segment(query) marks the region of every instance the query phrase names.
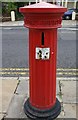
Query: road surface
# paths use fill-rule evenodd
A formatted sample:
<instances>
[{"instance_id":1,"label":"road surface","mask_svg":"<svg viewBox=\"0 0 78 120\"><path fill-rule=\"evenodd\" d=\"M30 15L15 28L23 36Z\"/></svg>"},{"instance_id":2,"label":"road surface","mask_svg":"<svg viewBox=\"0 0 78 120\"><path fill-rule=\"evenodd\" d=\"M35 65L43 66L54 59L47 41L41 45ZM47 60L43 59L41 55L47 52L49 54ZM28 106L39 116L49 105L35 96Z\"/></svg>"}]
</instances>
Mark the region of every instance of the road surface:
<instances>
[{"instance_id":1,"label":"road surface","mask_svg":"<svg viewBox=\"0 0 78 120\"><path fill-rule=\"evenodd\" d=\"M29 33L27 28L21 27L3 27L2 30L2 68L24 68L28 69L29 67L29 51L28 53L29 47L29 43L28 41L29 37L28 39L29 34L27 33ZM58 30L58 43L57 48L58 46L57 55L57 66L58 70L60 68L69 69L67 68L74 69L78 66L78 65L76 61L76 51L77 35L76 37L77 32L74 28L74 31L72 28L68 29L67 29L62 28Z\"/></svg>"}]
</instances>

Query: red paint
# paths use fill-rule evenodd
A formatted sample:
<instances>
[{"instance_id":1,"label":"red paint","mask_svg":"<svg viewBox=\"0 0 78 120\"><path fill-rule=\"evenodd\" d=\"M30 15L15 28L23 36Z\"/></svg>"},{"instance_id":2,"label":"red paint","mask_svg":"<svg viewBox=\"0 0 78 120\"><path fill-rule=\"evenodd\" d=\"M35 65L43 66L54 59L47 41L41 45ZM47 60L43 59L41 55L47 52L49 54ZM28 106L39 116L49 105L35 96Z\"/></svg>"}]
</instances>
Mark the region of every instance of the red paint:
<instances>
[{"instance_id":1,"label":"red paint","mask_svg":"<svg viewBox=\"0 0 78 120\"><path fill-rule=\"evenodd\" d=\"M29 62L30 68L30 101L33 106L43 109L52 107L54 104L56 100L56 56L57 40L56 35L57 37L57 31L56 29L52 30L36 30L30 29L29 36L30 34L29 46L30 44L29 48L30 48L29 52L30 56L30 64ZM35 51L36 47L44 47L42 48L49 47L50 49L50 59L48 60L39 60L35 59ZM44 46L41 45L41 35L43 31L45 36L44 41ZM53 55L52 53L53 51Z\"/></svg>"},{"instance_id":2,"label":"red paint","mask_svg":"<svg viewBox=\"0 0 78 120\"><path fill-rule=\"evenodd\" d=\"M29 28L29 59L30 77L30 102L32 106L42 109L46 109L51 107L55 104L56 100L56 65L57 47L57 28L60 27L61 27L61 23L62 19L61 18L63 14L66 10L66 8L61 7L47 3L43 2L37 4L24 7L20 8L20 12L22 12L24 16L24 25ZM35 59L36 49L36 47L47 48L45 47L50 48L50 59L48 60L39 60ZM41 44L41 37L43 31L44 33L44 45Z\"/></svg>"},{"instance_id":3,"label":"red paint","mask_svg":"<svg viewBox=\"0 0 78 120\"><path fill-rule=\"evenodd\" d=\"M64 13L66 10L66 8L52 4L51 4L44 2L40 2L42 3L35 4L28 6L22 7L20 8L20 12L25 13L25 14L28 13L52 13L50 14L54 13L57 14L55 13L59 14L57 13Z\"/></svg>"},{"instance_id":4,"label":"red paint","mask_svg":"<svg viewBox=\"0 0 78 120\"><path fill-rule=\"evenodd\" d=\"M24 26L30 28L43 29L47 28L48 29L61 27L61 23L62 19L61 18L64 13L66 10L66 8L51 4L43 2L33 5L22 7L19 9L20 13L21 11L24 16Z\"/></svg>"}]
</instances>

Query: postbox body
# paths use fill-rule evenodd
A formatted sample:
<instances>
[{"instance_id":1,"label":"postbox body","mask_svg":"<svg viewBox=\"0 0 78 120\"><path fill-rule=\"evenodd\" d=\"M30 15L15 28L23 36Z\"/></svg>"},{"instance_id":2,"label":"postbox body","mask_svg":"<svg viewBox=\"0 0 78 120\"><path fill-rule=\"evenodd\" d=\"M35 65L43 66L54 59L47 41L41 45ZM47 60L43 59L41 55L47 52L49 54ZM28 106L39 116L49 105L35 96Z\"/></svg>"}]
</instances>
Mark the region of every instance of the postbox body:
<instances>
[{"instance_id":1,"label":"postbox body","mask_svg":"<svg viewBox=\"0 0 78 120\"><path fill-rule=\"evenodd\" d=\"M52 107L55 104L56 100L56 59L57 43L57 30L55 29L45 29L47 30L43 29L40 30L36 29L30 29L29 34L29 46L30 50L29 48L30 62L29 61L30 69L30 101L32 105L38 108L43 109ZM39 53L38 55L40 49L46 50L48 47L49 51L44 51L47 53L44 53L43 58L39 58ZM44 42L42 39L43 35L44 33ZM47 54L49 54L49 56L47 59Z\"/></svg>"},{"instance_id":2,"label":"postbox body","mask_svg":"<svg viewBox=\"0 0 78 120\"><path fill-rule=\"evenodd\" d=\"M31 118L35 119L39 118L43 119L44 118L47 120L47 118L54 119L60 113L61 109L60 102L57 100L56 95L56 66L57 48L57 28L60 27L61 27L62 16L63 14L66 10L66 8L65 8L47 3L43 2L40 3L20 8L20 13L21 11L24 16L24 26L29 28L29 72L30 78L29 87L30 87L29 91L30 95L28 100L27 101L24 106L25 110L25 113ZM43 114L44 112L44 116Z\"/></svg>"}]
</instances>

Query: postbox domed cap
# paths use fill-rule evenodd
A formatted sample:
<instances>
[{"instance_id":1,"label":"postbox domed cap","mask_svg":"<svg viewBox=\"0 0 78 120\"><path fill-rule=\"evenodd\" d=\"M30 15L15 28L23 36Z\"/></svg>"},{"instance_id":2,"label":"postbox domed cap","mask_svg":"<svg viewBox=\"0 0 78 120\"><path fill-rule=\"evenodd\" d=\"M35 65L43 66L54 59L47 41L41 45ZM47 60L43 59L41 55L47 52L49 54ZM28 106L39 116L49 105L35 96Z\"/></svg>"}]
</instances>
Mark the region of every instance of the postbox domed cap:
<instances>
[{"instance_id":1,"label":"postbox domed cap","mask_svg":"<svg viewBox=\"0 0 78 120\"><path fill-rule=\"evenodd\" d=\"M35 4L23 7L20 7L19 10L24 16L24 26L29 28L42 29L49 29L61 27L62 17L64 13L64 11L65 13L67 9L63 7L56 5L44 2L40 2L40 3Z\"/></svg>"},{"instance_id":2,"label":"postbox domed cap","mask_svg":"<svg viewBox=\"0 0 78 120\"><path fill-rule=\"evenodd\" d=\"M66 10L66 8L56 5L44 2L40 2L40 3L35 4L23 7L20 7L19 11L23 13L57 13L55 12L60 13L67 11Z\"/></svg>"}]
</instances>

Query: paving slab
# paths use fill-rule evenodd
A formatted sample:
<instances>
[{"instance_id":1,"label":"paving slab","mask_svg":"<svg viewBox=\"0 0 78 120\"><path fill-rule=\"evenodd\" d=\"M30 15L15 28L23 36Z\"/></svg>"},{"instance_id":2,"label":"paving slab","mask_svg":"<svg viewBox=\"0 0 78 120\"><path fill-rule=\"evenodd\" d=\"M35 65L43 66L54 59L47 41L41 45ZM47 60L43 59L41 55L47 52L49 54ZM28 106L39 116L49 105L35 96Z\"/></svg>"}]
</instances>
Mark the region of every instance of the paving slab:
<instances>
[{"instance_id":1,"label":"paving slab","mask_svg":"<svg viewBox=\"0 0 78 120\"><path fill-rule=\"evenodd\" d=\"M4 114L0 114L0 120L3 118Z\"/></svg>"},{"instance_id":2,"label":"paving slab","mask_svg":"<svg viewBox=\"0 0 78 120\"><path fill-rule=\"evenodd\" d=\"M70 25L70 27L75 25L76 27L77 21L76 20L72 21L74 20L62 20L62 26L66 26L69 27Z\"/></svg>"},{"instance_id":3,"label":"paving slab","mask_svg":"<svg viewBox=\"0 0 78 120\"><path fill-rule=\"evenodd\" d=\"M77 100L76 89L76 85L78 81L60 81L60 82L62 86L61 85L62 93L63 103L77 103L78 101Z\"/></svg>"},{"instance_id":4,"label":"paving slab","mask_svg":"<svg viewBox=\"0 0 78 120\"><path fill-rule=\"evenodd\" d=\"M24 112L24 110L23 106L24 102L28 97L27 97L23 95L14 95L14 96L10 104L10 106L8 110L7 114L5 118L17 118L15 119L20 118L27 118L28 119ZM76 104L64 104L64 111L62 111L60 115L59 114L58 118L76 118Z\"/></svg>"},{"instance_id":5,"label":"paving slab","mask_svg":"<svg viewBox=\"0 0 78 120\"><path fill-rule=\"evenodd\" d=\"M6 80L6 78L4 80L0 81L0 85L2 81L2 91L0 91L0 100L2 99L2 103L0 103L0 112L5 113L7 112L7 109L8 109L10 102L14 94L14 92L17 86L17 79L12 79L12 80L9 80L9 78ZM1 105L2 105L2 108L1 108ZM0 102L1 102L1 101Z\"/></svg>"},{"instance_id":6,"label":"paving slab","mask_svg":"<svg viewBox=\"0 0 78 120\"><path fill-rule=\"evenodd\" d=\"M6 120L8 118L26 118L28 120L28 119L24 112L24 108L23 107L24 103L28 97L29 95L28 96L29 86L29 81L25 79L21 80L23 79L21 79L18 87L16 92L13 97L10 103L9 108L6 115L4 120ZM75 95L76 91L75 92L76 88L76 81L60 81L61 85L62 83L62 87L63 99L65 101L61 101L62 103L61 102L62 106L62 110L61 113L56 120L63 118L73 118L73 120L74 120L75 117L76 119L76 108L78 104L74 104L76 103L75 98L76 100L76 93ZM57 88L59 84L59 81L57 81ZM60 98L59 95L58 96L57 94L58 98ZM71 98L73 99L71 102ZM59 87L58 90L56 91L59 91Z\"/></svg>"},{"instance_id":7,"label":"paving slab","mask_svg":"<svg viewBox=\"0 0 78 120\"><path fill-rule=\"evenodd\" d=\"M78 104L64 104L63 107L64 105L64 110L65 114L64 118L77 118L76 114L77 110L76 112L76 106L77 108Z\"/></svg>"},{"instance_id":8,"label":"paving slab","mask_svg":"<svg viewBox=\"0 0 78 120\"><path fill-rule=\"evenodd\" d=\"M8 112L7 110L7 114L5 118L27 118L27 117L24 112L23 107L23 105L26 99L28 98L29 94L29 80L28 79L24 79L20 78L22 79L19 78L20 81L16 92L14 95L9 107Z\"/></svg>"},{"instance_id":9,"label":"paving slab","mask_svg":"<svg viewBox=\"0 0 78 120\"><path fill-rule=\"evenodd\" d=\"M59 86L59 80L57 78L56 83L56 94L58 95L60 91Z\"/></svg>"},{"instance_id":10,"label":"paving slab","mask_svg":"<svg viewBox=\"0 0 78 120\"><path fill-rule=\"evenodd\" d=\"M29 97L29 80L24 79L26 80L21 80L17 89L16 94L23 95L28 95Z\"/></svg>"},{"instance_id":11,"label":"paving slab","mask_svg":"<svg viewBox=\"0 0 78 120\"><path fill-rule=\"evenodd\" d=\"M0 112L2 112L2 77L0 80Z\"/></svg>"},{"instance_id":12,"label":"paving slab","mask_svg":"<svg viewBox=\"0 0 78 120\"><path fill-rule=\"evenodd\" d=\"M75 108L78 108L78 104L63 104L64 109L61 113L59 117L58 115L58 118L70 118L74 119L75 117L75 119L78 118L77 114L75 113L77 113L77 109ZM70 119L68 119L68 120L69 120Z\"/></svg>"},{"instance_id":13,"label":"paving slab","mask_svg":"<svg viewBox=\"0 0 78 120\"><path fill-rule=\"evenodd\" d=\"M7 114L5 118L27 118L27 120L28 120L28 119L24 112L24 107L23 106L25 101L28 97L24 95L19 95L15 94L10 104L10 106L7 112ZM62 111L58 118L63 118L64 114L63 116L63 112ZM5 119L4 118L4 120L5 120Z\"/></svg>"},{"instance_id":14,"label":"paving slab","mask_svg":"<svg viewBox=\"0 0 78 120\"><path fill-rule=\"evenodd\" d=\"M24 102L27 98L27 96L25 95L19 95L15 94L13 97L12 102L11 100L10 106L7 112L7 114L5 118L27 118L27 116L25 115L23 107L24 103Z\"/></svg>"},{"instance_id":15,"label":"paving slab","mask_svg":"<svg viewBox=\"0 0 78 120\"><path fill-rule=\"evenodd\" d=\"M76 116L78 119L78 103L76 106Z\"/></svg>"},{"instance_id":16,"label":"paving slab","mask_svg":"<svg viewBox=\"0 0 78 120\"><path fill-rule=\"evenodd\" d=\"M16 26L23 26L24 22L25 21L13 21L15 22L10 21L8 22L0 22L0 26L9 26L7 27L11 26L15 27Z\"/></svg>"}]
</instances>

